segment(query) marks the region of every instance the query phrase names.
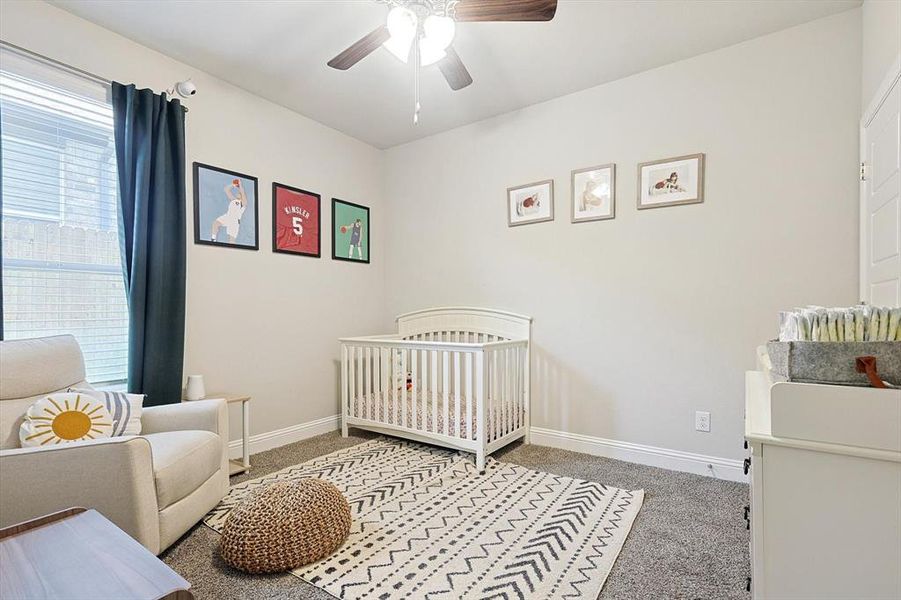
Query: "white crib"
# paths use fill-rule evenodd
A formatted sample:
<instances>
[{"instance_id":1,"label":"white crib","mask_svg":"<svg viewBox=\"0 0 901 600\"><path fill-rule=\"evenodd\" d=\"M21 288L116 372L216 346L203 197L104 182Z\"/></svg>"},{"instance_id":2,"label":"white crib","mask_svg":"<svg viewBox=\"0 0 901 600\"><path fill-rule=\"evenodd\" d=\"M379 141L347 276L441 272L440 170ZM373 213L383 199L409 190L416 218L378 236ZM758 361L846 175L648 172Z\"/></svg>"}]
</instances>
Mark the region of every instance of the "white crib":
<instances>
[{"instance_id":1,"label":"white crib","mask_svg":"<svg viewBox=\"0 0 901 600\"><path fill-rule=\"evenodd\" d=\"M350 426L475 453L478 470L484 470L486 455L523 436L528 444L530 420L530 350L531 318L499 310L462 307L425 309L397 317L397 334L341 339L341 375L342 435L346 436Z\"/></svg>"}]
</instances>

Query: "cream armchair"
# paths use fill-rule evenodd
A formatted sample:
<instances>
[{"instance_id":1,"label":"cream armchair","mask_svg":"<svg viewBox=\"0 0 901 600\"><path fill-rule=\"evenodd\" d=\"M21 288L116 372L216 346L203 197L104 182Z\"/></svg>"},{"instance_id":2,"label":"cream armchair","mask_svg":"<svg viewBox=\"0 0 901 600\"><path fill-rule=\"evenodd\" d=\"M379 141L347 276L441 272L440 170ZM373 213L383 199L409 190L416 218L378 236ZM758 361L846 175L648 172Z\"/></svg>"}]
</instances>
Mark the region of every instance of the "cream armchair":
<instances>
[{"instance_id":1,"label":"cream armchair","mask_svg":"<svg viewBox=\"0 0 901 600\"><path fill-rule=\"evenodd\" d=\"M221 399L143 408L141 434L44 448L19 448L18 430L27 409L37 399L55 391L87 386L82 352L73 336L63 336L0 342L0 528L72 506L93 507L157 555L168 547L218 503L228 489L227 437L227 407Z\"/></svg>"}]
</instances>

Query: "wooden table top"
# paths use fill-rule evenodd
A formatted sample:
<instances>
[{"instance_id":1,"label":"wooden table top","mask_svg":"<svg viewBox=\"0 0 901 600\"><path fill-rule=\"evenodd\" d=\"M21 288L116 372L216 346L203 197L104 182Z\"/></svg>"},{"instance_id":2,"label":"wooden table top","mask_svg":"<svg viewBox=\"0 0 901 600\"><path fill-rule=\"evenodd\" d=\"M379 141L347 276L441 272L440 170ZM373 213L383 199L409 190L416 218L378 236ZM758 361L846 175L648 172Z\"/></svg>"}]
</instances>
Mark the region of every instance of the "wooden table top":
<instances>
[{"instance_id":1,"label":"wooden table top","mask_svg":"<svg viewBox=\"0 0 901 600\"><path fill-rule=\"evenodd\" d=\"M189 583L140 544L96 511L82 508L74 508L0 530L0 597L5 600L22 599L120 598L155 600L162 598L192 599Z\"/></svg>"},{"instance_id":2,"label":"wooden table top","mask_svg":"<svg viewBox=\"0 0 901 600\"><path fill-rule=\"evenodd\" d=\"M251 400L250 396L246 394L220 393L209 393L200 400L220 399L224 399L228 403L242 402ZM185 403L191 400L184 399Z\"/></svg>"}]
</instances>

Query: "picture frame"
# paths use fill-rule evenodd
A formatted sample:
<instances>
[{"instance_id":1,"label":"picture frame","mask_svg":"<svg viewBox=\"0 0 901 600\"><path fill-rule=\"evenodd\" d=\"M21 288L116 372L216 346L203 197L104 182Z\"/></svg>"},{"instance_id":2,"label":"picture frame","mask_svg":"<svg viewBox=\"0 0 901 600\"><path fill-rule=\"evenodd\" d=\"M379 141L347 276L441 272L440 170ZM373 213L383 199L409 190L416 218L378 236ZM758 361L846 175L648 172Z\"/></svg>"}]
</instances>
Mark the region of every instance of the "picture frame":
<instances>
[{"instance_id":1,"label":"picture frame","mask_svg":"<svg viewBox=\"0 0 901 600\"><path fill-rule=\"evenodd\" d=\"M337 260L368 264L370 263L370 232L371 224L369 207L332 197L332 259ZM347 252L343 251L346 246Z\"/></svg>"},{"instance_id":2,"label":"picture frame","mask_svg":"<svg viewBox=\"0 0 901 600\"><path fill-rule=\"evenodd\" d=\"M571 223L577 223L615 219L615 198L616 192L615 169L615 162L601 165L574 170L571 173Z\"/></svg>"},{"instance_id":3,"label":"picture frame","mask_svg":"<svg viewBox=\"0 0 901 600\"><path fill-rule=\"evenodd\" d=\"M321 196L317 193L276 182L272 182L272 252L319 258L321 254Z\"/></svg>"},{"instance_id":4,"label":"picture frame","mask_svg":"<svg viewBox=\"0 0 901 600\"><path fill-rule=\"evenodd\" d=\"M638 164L638 191L637 206L638 210L693 204L704 203L705 154L698 153L642 163Z\"/></svg>"},{"instance_id":5,"label":"picture frame","mask_svg":"<svg viewBox=\"0 0 901 600\"><path fill-rule=\"evenodd\" d=\"M203 163L193 162L193 190L194 240L195 244L209 245L250 250L259 250L259 218L258 179L253 176Z\"/></svg>"},{"instance_id":6,"label":"picture frame","mask_svg":"<svg viewBox=\"0 0 901 600\"><path fill-rule=\"evenodd\" d=\"M554 220L554 179L550 179L513 187L507 189L507 207L508 227L511 227Z\"/></svg>"}]
</instances>

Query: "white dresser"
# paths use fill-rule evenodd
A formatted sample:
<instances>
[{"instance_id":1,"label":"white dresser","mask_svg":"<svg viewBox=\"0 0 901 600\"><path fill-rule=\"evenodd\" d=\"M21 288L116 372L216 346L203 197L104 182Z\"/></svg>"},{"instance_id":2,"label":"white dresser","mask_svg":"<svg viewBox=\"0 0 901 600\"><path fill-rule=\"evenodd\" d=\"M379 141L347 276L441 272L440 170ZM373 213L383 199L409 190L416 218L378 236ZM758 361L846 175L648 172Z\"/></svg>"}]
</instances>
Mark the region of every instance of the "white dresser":
<instances>
[{"instance_id":1,"label":"white dresser","mask_svg":"<svg viewBox=\"0 0 901 600\"><path fill-rule=\"evenodd\" d=\"M763 358L760 370L746 373L745 435L750 455L745 463L750 483L750 506L746 513L751 528L752 590L754 599L901 599L901 390L892 390L793 383L772 383Z\"/></svg>"}]
</instances>

